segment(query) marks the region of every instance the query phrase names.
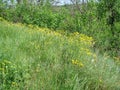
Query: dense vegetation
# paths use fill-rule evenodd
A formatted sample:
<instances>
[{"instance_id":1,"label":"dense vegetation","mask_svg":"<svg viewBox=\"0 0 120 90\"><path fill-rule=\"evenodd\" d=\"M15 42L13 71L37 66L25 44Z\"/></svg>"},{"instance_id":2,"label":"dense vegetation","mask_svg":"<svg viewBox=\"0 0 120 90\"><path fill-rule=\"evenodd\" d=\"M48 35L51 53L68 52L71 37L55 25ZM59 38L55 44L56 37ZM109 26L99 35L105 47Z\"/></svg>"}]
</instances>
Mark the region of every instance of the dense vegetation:
<instances>
[{"instance_id":1,"label":"dense vegetation","mask_svg":"<svg viewBox=\"0 0 120 90\"><path fill-rule=\"evenodd\" d=\"M27 0L17 0L17 2L13 1L15 0L10 0L8 4L7 0L0 0L0 16L6 19L15 23L19 22L27 24L31 24L40 26L41 27L45 27L56 30L65 30L71 32L75 32L75 31L86 34L86 35L94 37L96 41L95 47L100 48L100 49L102 52L106 51L115 56L119 56L120 54L120 28L119 30L120 26L120 1L118 0L98 0L96 3L96 0L83 0L82 4L81 2L80 4L80 0L70 0L72 1L72 5L68 5L58 6L52 5L55 0L35 0L31 1Z\"/></svg>"},{"instance_id":2,"label":"dense vegetation","mask_svg":"<svg viewBox=\"0 0 120 90\"><path fill-rule=\"evenodd\" d=\"M120 28L120 0L81 0L71 0L73 4L58 6L53 4L56 0L0 0L0 90L62 90L120 90Z\"/></svg>"},{"instance_id":3,"label":"dense vegetation","mask_svg":"<svg viewBox=\"0 0 120 90\"><path fill-rule=\"evenodd\" d=\"M119 78L120 73L120 69L116 62L114 64L114 60L109 57L106 53L103 56L96 52L94 52L90 49L93 47L94 42L93 38L77 32L68 35L68 34L61 32L52 31L46 28L40 28L36 26L29 25L28 27L22 24L16 24L10 23L6 21L1 18L0 25L0 80L0 89L3 90L58 90L119 90L120 88L120 76Z\"/></svg>"}]
</instances>

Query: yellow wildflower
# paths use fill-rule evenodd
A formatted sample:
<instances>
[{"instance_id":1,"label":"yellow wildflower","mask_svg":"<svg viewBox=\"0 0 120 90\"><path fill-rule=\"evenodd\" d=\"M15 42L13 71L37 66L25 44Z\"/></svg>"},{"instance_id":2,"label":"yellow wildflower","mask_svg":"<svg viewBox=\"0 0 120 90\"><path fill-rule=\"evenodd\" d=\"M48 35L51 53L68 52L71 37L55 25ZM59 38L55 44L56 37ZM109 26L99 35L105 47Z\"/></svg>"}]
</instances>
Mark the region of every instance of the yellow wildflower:
<instances>
[{"instance_id":1,"label":"yellow wildflower","mask_svg":"<svg viewBox=\"0 0 120 90\"><path fill-rule=\"evenodd\" d=\"M92 55L92 53L91 52L87 52L87 55Z\"/></svg>"},{"instance_id":2,"label":"yellow wildflower","mask_svg":"<svg viewBox=\"0 0 120 90\"><path fill-rule=\"evenodd\" d=\"M79 66L80 67L84 67L84 64L81 62L77 60L72 60L72 64L75 65Z\"/></svg>"},{"instance_id":3,"label":"yellow wildflower","mask_svg":"<svg viewBox=\"0 0 120 90\"><path fill-rule=\"evenodd\" d=\"M81 62L79 62L79 66L82 67L84 67L84 64Z\"/></svg>"}]
</instances>

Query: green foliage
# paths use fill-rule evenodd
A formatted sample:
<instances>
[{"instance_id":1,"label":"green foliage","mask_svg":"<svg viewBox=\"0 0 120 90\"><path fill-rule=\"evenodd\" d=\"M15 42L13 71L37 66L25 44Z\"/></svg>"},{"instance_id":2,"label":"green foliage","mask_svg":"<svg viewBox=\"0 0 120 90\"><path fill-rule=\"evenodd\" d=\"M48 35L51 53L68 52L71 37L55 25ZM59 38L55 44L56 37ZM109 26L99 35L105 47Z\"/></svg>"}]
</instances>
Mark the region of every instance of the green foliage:
<instances>
[{"instance_id":1,"label":"green foliage","mask_svg":"<svg viewBox=\"0 0 120 90\"><path fill-rule=\"evenodd\" d=\"M120 54L114 52L117 52L120 50L119 44L118 46L119 40L119 30L117 30L117 28L115 24L118 22L120 23L119 20L120 17L118 16L120 15L119 10L119 4L120 6L119 0L99 0L97 7L97 9L98 15L97 15L99 20L103 20L103 18L104 18L106 22L105 24L109 26L107 29L108 30L106 34L104 32L104 36L107 38L104 39L104 43L103 41L100 41L104 44L99 44L101 45L105 45L105 47L102 47L109 51L113 52L115 53L111 53L114 55L118 54L119 57L119 55Z\"/></svg>"},{"instance_id":2,"label":"green foliage","mask_svg":"<svg viewBox=\"0 0 120 90\"><path fill-rule=\"evenodd\" d=\"M113 21L113 23L119 20L117 20L117 19L120 14L118 10L119 4L119 0L108 0L110 1L106 0L100 0L98 3L97 7L98 17L101 19L103 17L107 19L108 19L107 24L110 25L112 21L111 19L115 19L115 21Z\"/></svg>"},{"instance_id":3,"label":"green foliage","mask_svg":"<svg viewBox=\"0 0 120 90\"><path fill-rule=\"evenodd\" d=\"M116 65L112 59L106 54L103 55L103 56L96 52L93 52L91 49L94 43L94 42L93 38L77 32L71 33L68 35L59 33L55 31L52 31L46 28L40 28L37 26L29 25L27 28L25 25L21 24L17 24L9 23L1 18L0 19L0 40L1 38L0 45L0 50L1 48L0 55L0 87L1 89L10 90L23 90L27 89L34 90L42 90L40 89L49 90L102 90L106 90L106 89L110 90L115 89L115 90L120 89L119 72L120 67Z\"/></svg>"},{"instance_id":4,"label":"green foliage","mask_svg":"<svg viewBox=\"0 0 120 90\"><path fill-rule=\"evenodd\" d=\"M63 17L65 16L61 14L61 11L58 13L53 12L48 6L49 5L45 6L35 6L31 4L22 4L18 5L14 8L6 9L2 11L1 11L0 17L1 16L6 19L10 21L15 22L15 23L18 22L29 24L37 25L41 27L45 27L54 29L55 30L60 27L60 24L65 17ZM2 10L2 8L0 9Z\"/></svg>"},{"instance_id":5,"label":"green foliage","mask_svg":"<svg viewBox=\"0 0 120 90\"><path fill-rule=\"evenodd\" d=\"M120 72L120 56L120 21L119 23L120 17L120 7L119 9L120 4L120 0L99 0L99 2L94 2L94 0L91 0L83 5L77 5L70 6L72 5L60 6L51 6L49 0L47 0L47 3L33 4L33 2L27 2L27 0L24 3L20 2L15 5L14 4L10 5L6 2L3 3L2 0L0 0L0 14L3 18L0 17L0 89L7 90L42 90L40 89L47 90L120 90L119 80ZM115 12L114 19L115 19L114 24L112 28L108 21L111 21L111 17L114 10L114 14ZM110 58L107 54L110 54L114 59L114 60ZM91 48L94 48L96 52L92 52ZM6 20L14 22L9 24ZM99 49L103 55L98 54ZM44 28L38 28L42 26ZM61 30L67 30L64 32ZM85 34L79 34L83 32ZM87 37L91 35L93 37ZM46 29L48 28L53 30ZM28 27L24 26L27 25ZM58 31L51 31L56 30ZM16 1L22 1L18 0Z\"/></svg>"},{"instance_id":6,"label":"green foliage","mask_svg":"<svg viewBox=\"0 0 120 90\"><path fill-rule=\"evenodd\" d=\"M94 38L96 41L95 47L100 49L102 52L106 51L110 51L112 56L113 53L111 52L115 52L117 53L113 55L120 55L116 52L119 52L120 49L119 44L119 36L120 28L119 30L120 12L120 1L118 0L98 0L97 2L94 0L90 0L84 4L78 5L79 4L60 6L52 6L51 3L54 0L49 0L45 1L43 0L38 2L34 4L34 1L28 1L26 0L25 2L21 2L14 5L8 5L7 2L1 3L0 10L0 16L7 20L11 21L15 23L23 23L29 25L29 24L36 25L40 27L44 27L49 28L55 30L65 30L68 32L78 32L86 34L86 35L94 37ZM17 0L20 1L22 0Z\"/></svg>"}]
</instances>

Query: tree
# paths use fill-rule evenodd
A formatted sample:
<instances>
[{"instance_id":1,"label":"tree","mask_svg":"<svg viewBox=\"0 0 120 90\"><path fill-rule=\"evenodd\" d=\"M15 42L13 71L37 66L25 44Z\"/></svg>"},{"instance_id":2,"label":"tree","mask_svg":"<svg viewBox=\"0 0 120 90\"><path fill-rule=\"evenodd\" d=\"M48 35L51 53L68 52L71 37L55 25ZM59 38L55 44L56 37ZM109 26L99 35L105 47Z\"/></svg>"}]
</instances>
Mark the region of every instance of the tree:
<instances>
[{"instance_id":1,"label":"tree","mask_svg":"<svg viewBox=\"0 0 120 90\"><path fill-rule=\"evenodd\" d=\"M98 0L98 5L97 10L98 8L97 12L98 10L98 15L99 19L102 19L104 16L106 19L106 23L109 27L110 26L111 31L114 37L114 30L115 22L119 21L117 20L119 15L120 15L117 9L118 7L118 5L117 5L119 2L119 0Z\"/></svg>"},{"instance_id":2,"label":"tree","mask_svg":"<svg viewBox=\"0 0 120 90\"><path fill-rule=\"evenodd\" d=\"M112 49L112 54L117 54L117 53L120 49L120 44L119 46L120 42L119 34L120 36L119 32L120 34L120 29L116 29L119 28L115 25L119 23L117 22L120 22L120 7L119 9L120 5L120 0L98 0L97 6L98 18L100 20L104 20L102 19L106 20L106 22L105 20L106 24L110 29L111 30L107 32L110 33L106 35L110 35L105 37L109 38L108 43L109 41L109 45L110 46L106 47L106 51L107 50L111 51ZM104 39L105 41L105 38Z\"/></svg>"},{"instance_id":3,"label":"tree","mask_svg":"<svg viewBox=\"0 0 120 90\"><path fill-rule=\"evenodd\" d=\"M20 4L21 4L21 1L23 0L17 0L17 3Z\"/></svg>"}]
</instances>

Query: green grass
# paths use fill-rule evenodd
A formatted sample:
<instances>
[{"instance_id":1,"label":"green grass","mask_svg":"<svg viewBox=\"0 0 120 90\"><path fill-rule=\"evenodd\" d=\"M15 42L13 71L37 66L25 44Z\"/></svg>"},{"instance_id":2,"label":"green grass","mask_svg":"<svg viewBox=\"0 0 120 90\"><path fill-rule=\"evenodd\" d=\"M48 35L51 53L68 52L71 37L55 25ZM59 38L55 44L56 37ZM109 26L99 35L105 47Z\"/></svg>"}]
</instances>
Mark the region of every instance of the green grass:
<instances>
[{"instance_id":1,"label":"green grass","mask_svg":"<svg viewBox=\"0 0 120 90\"><path fill-rule=\"evenodd\" d=\"M0 74L0 90L120 90L120 67L116 65L112 59L106 54L102 55L96 52L93 52L91 49L93 45L94 41L92 38L82 34L77 33L73 33L69 35L59 33L45 28L41 28L35 27L31 25L27 26L20 24L13 24L1 19L0 20Z\"/></svg>"}]
</instances>

